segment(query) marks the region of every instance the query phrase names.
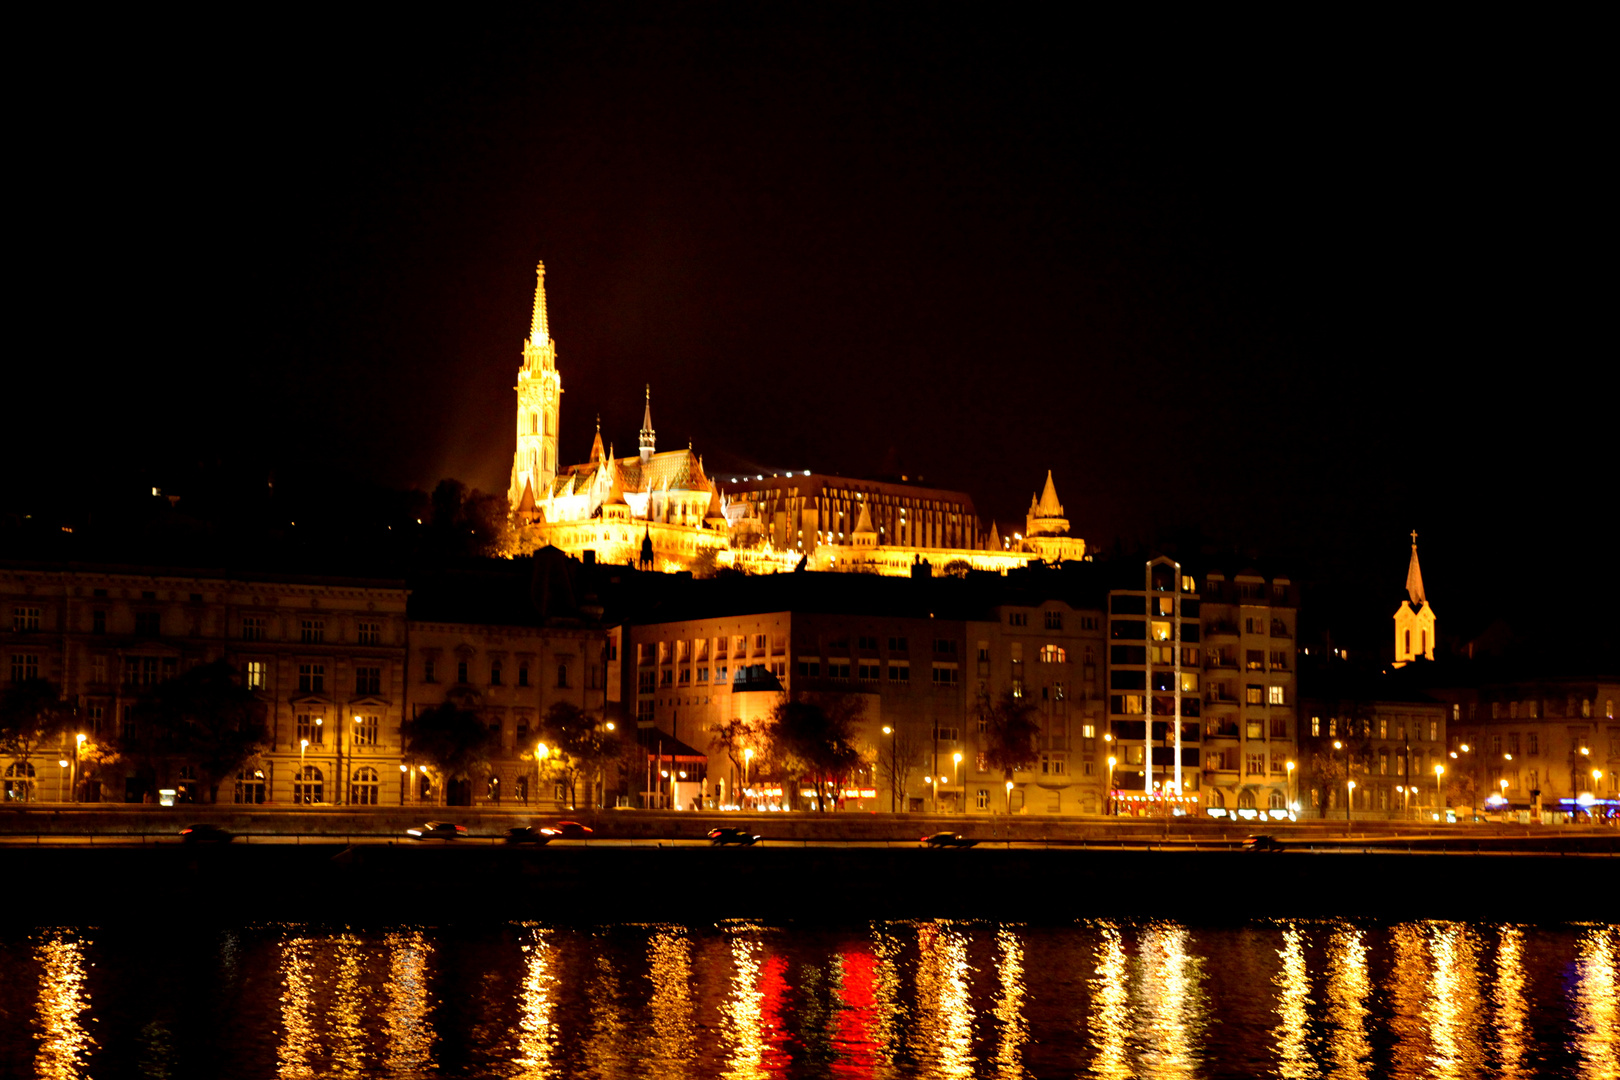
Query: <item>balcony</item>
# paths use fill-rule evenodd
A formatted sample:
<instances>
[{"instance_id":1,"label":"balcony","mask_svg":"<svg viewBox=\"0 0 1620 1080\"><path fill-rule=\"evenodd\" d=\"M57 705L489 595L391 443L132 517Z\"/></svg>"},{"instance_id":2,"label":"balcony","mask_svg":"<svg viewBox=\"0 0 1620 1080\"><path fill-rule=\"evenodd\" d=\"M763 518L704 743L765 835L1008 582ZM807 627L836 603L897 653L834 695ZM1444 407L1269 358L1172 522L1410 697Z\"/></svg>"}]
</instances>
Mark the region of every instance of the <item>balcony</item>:
<instances>
[{"instance_id":1,"label":"balcony","mask_svg":"<svg viewBox=\"0 0 1620 1080\"><path fill-rule=\"evenodd\" d=\"M1204 629L1204 633L1209 636L1223 635L1232 636L1238 636L1238 628L1235 622L1227 620L1217 620L1209 623Z\"/></svg>"}]
</instances>

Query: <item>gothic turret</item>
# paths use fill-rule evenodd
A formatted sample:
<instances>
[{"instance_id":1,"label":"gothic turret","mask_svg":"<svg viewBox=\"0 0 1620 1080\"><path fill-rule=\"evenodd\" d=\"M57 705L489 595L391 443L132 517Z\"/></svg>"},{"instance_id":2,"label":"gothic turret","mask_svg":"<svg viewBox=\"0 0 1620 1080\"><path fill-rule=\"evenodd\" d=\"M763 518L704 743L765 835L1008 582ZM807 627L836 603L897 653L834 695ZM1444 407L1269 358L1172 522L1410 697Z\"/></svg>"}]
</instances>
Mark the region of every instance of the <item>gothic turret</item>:
<instances>
[{"instance_id":1,"label":"gothic turret","mask_svg":"<svg viewBox=\"0 0 1620 1080\"><path fill-rule=\"evenodd\" d=\"M655 435L650 414L650 383L646 390L646 401L643 425L639 433L639 449L641 461L645 464L655 451Z\"/></svg>"},{"instance_id":2,"label":"gothic turret","mask_svg":"<svg viewBox=\"0 0 1620 1080\"><path fill-rule=\"evenodd\" d=\"M1436 628L1436 615L1426 598L1416 546L1417 534L1414 530L1411 534L1411 549L1405 587L1407 600L1402 602L1394 615L1395 635L1394 666L1400 667L1416 659L1433 660Z\"/></svg>"},{"instance_id":3,"label":"gothic turret","mask_svg":"<svg viewBox=\"0 0 1620 1080\"><path fill-rule=\"evenodd\" d=\"M556 364L555 341L550 337L544 283L544 264L539 263L536 270L536 283L530 331L522 346L522 361L515 389L518 397L515 452L509 488L509 504L518 509L549 498L556 475L561 386Z\"/></svg>"}]
</instances>

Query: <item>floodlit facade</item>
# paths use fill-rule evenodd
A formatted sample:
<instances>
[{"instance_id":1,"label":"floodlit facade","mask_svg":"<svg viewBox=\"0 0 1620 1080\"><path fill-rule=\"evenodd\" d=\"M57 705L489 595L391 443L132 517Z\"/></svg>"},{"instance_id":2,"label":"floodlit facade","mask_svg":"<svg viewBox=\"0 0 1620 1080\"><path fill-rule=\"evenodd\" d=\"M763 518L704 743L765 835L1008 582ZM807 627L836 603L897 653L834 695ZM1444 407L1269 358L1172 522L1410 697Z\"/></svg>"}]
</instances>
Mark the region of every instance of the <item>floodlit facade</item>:
<instances>
[{"instance_id":1,"label":"floodlit facade","mask_svg":"<svg viewBox=\"0 0 1620 1080\"><path fill-rule=\"evenodd\" d=\"M1407 599L1401 603L1393 617L1395 638L1394 666L1398 668L1419 659L1434 661L1436 615L1427 600L1423 584L1416 543L1417 535L1415 531L1411 534L1412 542L1406 584Z\"/></svg>"}]
</instances>

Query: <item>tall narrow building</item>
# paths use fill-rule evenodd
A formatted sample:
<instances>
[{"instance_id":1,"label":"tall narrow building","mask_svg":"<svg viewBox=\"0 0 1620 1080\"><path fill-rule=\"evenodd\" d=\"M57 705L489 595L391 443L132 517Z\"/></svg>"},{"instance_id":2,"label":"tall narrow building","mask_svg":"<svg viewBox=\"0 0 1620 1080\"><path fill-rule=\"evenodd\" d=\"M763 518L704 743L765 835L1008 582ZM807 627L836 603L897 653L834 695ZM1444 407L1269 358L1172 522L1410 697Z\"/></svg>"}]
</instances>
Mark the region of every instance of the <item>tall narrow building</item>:
<instances>
[{"instance_id":1,"label":"tall narrow building","mask_svg":"<svg viewBox=\"0 0 1620 1080\"><path fill-rule=\"evenodd\" d=\"M1395 643L1394 666L1401 667L1416 659L1433 660L1436 616L1426 599L1416 546L1417 532L1411 534L1412 542L1406 584L1407 600L1401 603L1393 617L1395 625Z\"/></svg>"},{"instance_id":2,"label":"tall narrow building","mask_svg":"<svg viewBox=\"0 0 1620 1080\"><path fill-rule=\"evenodd\" d=\"M509 502L513 508L528 512L550 493L557 470L557 447L561 388L560 375L557 369L555 344L549 333L543 261L538 266L530 334L522 346L523 360L515 389L518 397L516 447L509 491Z\"/></svg>"}]
</instances>

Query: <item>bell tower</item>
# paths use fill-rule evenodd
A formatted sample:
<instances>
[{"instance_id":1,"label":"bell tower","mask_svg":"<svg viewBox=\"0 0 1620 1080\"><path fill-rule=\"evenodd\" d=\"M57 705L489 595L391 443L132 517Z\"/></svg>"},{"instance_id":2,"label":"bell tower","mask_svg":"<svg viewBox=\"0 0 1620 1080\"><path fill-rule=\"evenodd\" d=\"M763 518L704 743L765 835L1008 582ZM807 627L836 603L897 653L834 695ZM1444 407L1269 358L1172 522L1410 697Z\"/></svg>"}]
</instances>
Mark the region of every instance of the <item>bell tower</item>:
<instances>
[{"instance_id":1,"label":"bell tower","mask_svg":"<svg viewBox=\"0 0 1620 1080\"><path fill-rule=\"evenodd\" d=\"M518 375L516 447L509 491L509 503L514 510L532 511L535 503L549 495L556 474L561 385L556 365L555 343L549 334L544 278L544 265L542 261L538 265L530 332L522 347L523 361Z\"/></svg>"},{"instance_id":2,"label":"bell tower","mask_svg":"<svg viewBox=\"0 0 1620 1080\"><path fill-rule=\"evenodd\" d=\"M1401 603L1393 618L1395 625L1395 643L1394 666L1398 668L1419 659L1434 660L1436 615L1427 600L1422 579L1416 544L1418 534L1413 530L1406 586L1407 600Z\"/></svg>"}]
</instances>

